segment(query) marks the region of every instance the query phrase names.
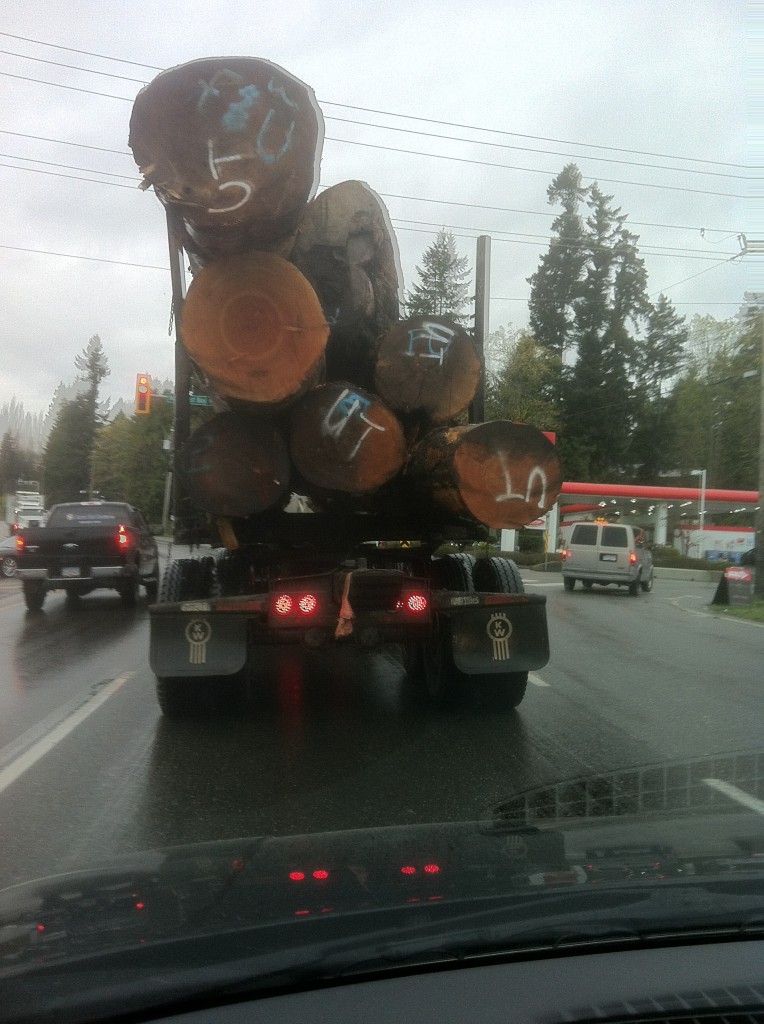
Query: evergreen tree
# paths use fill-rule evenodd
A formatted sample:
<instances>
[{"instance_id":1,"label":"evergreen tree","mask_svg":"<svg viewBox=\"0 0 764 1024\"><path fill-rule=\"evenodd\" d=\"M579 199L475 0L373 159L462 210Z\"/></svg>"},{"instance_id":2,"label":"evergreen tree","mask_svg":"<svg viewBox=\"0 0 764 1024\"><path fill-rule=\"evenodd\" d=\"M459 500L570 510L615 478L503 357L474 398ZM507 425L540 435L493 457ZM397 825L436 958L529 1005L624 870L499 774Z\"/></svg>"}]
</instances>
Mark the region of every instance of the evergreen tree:
<instances>
[{"instance_id":1,"label":"evergreen tree","mask_svg":"<svg viewBox=\"0 0 764 1024\"><path fill-rule=\"evenodd\" d=\"M16 490L16 481L22 476L21 467L21 458L18 450L15 436L8 430L3 435L0 445L0 497Z\"/></svg>"},{"instance_id":2,"label":"evergreen tree","mask_svg":"<svg viewBox=\"0 0 764 1024\"><path fill-rule=\"evenodd\" d=\"M547 189L548 203L561 205L563 210L552 223L552 237L548 251L541 259L538 270L527 280L531 286L529 306L531 332L539 344L555 352L564 361L566 350L575 343L571 335L574 305L580 294L580 289L589 254L588 238L583 219L579 211L589 192L588 188L583 186L581 172L575 164L568 164Z\"/></svg>"},{"instance_id":3,"label":"evergreen tree","mask_svg":"<svg viewBox=\"0 0 764 1024\"><path fill-rule=\"evenodd\" d=\"M468 281L470 276L467 257L459 257L453 233L442 229L437 235L435 242L424 252L422 259L422 267L415 267L421 281L408 293L406 308L408 316L435 315L446 317L459 324L467 326L470 318L463 312L468 298Z\"/></svg>"},{"instance_id":4,"label":"evergreen tree","mask_svg":"<svg viewBox=\"0 0 764 1024\"><path fill-rule=\"evenodd\" d=\"M82 389L74 399L63 404L48 437L43 456L43 471L46 501L50 504L62 501L74 501L90 495L92 490L91 459L97 431L101 423L98 413L98 395L101 382L109 373L108 362L98 335L94 335L80 354L75 357L75 364Z\"/></svg>"},{"instance_id":5,"label":"evergreen tree","mask_svg":"<svg viewBox=\"0 0 764 1024\"><path fill-rule=\"evenodd\" d=\"M559 357L552 351L540 345L528 334L519 331L499 370L488 376L486 392L487 419L509 419L528 423L544 430L557 430L559 423L559 405L557 395L557 387L559 380Z\"/></svg>"},{"instance_id":6,"label":"evergreen tree","mask_svg":"<svg viewBox=\"0 0 764 1024\"><path fill-rule=\"evenodd\" d=\"M82 395L71 401L64 403L49 436L43 456L43 485L48 506L59 502L86 500L90 493L90 459L95 430L92 409L86 395Z\"/></svg>"}]
</instances>

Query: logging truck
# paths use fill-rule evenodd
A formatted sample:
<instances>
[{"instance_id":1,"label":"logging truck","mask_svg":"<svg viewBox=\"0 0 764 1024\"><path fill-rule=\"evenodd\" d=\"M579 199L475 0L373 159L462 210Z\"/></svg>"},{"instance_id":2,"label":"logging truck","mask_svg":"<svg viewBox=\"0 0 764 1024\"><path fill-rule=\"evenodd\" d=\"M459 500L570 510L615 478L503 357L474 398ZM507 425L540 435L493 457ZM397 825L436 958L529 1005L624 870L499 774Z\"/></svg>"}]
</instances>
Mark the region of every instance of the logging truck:
<instances>
[{"instance_id":1,"label":"logging truck","mask_svg":"<svg viewBox=\"0 0 764 1024\"><path fill-rule=\"evenodd\" d=\"M400 268L394 231L382 199L365 182L343 181L316 195L324 121L312 90L278 66L255 58L208 58L162 72L135 98L128 141L145 182L165 207L170 249L176 336L174 483L175 540L211 544L211 553L169 562L150 610L150 659L161 709L168 717L241 698L253 684L253 652L295 643L325 659L341 644L372 650L396 644L406 672L436 703L465 688L512 708L521 703L530 671L544 666L549 655L544 596L525 593L516 564L498 556L475 557L462 549L487 540L489 528L518 528L553 506L562 484L561 468L554 447L540 431L523 423L482 420L482 312L472 332L441 316L400 317ZM191 431L188 396L191 387L211 395L213 414ZM487 297L486 281L479 276L477 292ZM186 263L194 275L186 293Z\"/></svg>"}]
</instances>

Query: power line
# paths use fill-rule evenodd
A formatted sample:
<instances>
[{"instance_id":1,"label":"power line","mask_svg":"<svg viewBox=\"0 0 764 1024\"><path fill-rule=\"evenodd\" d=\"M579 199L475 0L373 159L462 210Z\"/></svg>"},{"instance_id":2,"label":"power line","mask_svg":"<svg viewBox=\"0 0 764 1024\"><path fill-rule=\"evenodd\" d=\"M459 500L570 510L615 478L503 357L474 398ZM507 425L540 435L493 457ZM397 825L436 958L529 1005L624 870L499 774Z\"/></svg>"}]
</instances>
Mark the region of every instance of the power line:
<instances>
[{"instance_id":1,"label":"power line","mask_svg":"<svg viewBox=\"0 0 764 1024\"><path fill-rule=\"evenodd\" d=\"M559 151L534 148L453 136L412 129L376 124L357 120L327 116L326 120L416 135L424 137L465 143L515 151L561 156L570 159L586 159L615 164L683 173L699 174L721 178L731 178L748 181L755 180L750 176L687 168L675 167L649 163L588 155L582 157Z\"/></svg>"},{"instance_id":2,"label":"power line","mask_svg":"<svg viewBox=\"0 0 764 1024\"><path fill-rule=\"evenodd\" d=\"M86 178L78 175L72 175L30 167L18 167L12 164L0 163L0 166L16 170L35 173L91 183L103 184L108 186L125 188L135 191L135 186L128 185L113 181L106 181L99 179Z\"/></svg>"},{"instance_id":3,"label":"power line","mask_svg":"<svg viewBox=\"0 0 764 1024\"><path fill-rule=\"evenodd\" d=\"M649 298L664 293L670 289L685 283L701 275L724 265L742 256L742 252L733 256L699 272L662 288L650 294Z\"/></svg>"},{"instance_id":4,"label":"power line","mask_svg":"<svg viewBox=\"0 0 764 1024\"><path fill-rule=\"evenodd\" d=\"M550 211L537 211L457 201L379 192L380 197L408 201L421 202L506 213L512 213L549 218L554 218L559 215ZM132 158L130 151L90 145L71 141L0 129L0 133L17 137L94 150ZM739 234L739 229L723 228L711 228L695 225L678 225L653 222L628 221L631 226L648 227L671 230L701 231L705 233L723 233L733 237ZM321 186L320 191L324 191L332 185Z\"/></svg>"},{"instance_id":5,"label":"power line","mask_svg":"<svg viewBox=\"0 0 764 1024\"><path fill-rule=\"evenodd\" d=\"M474 165L542 174L548 177L554 177L557 172L551 170L512 165L501 164L493 162L427 152L410 150L376 144L325 136L325 140L343 144L353 145L399 153ZM727 198L744 199L743 195L717 192L680 186L598 177L598 181L609 184L617 184L674 191ZM35 79L28 76L15 75L1 70L0 75L17 79L69 90L105 98L110 98L133 103L133 98L103 93L93 90Z\"/></svg>"},{"instance_id":6,"label":"power line","mask_svg":"<svg viewBox=\"0 0 764 1024\"><path fill-rule=\"evenodd\" d=\"M508 242L534 246L547 243L552 240L552 236L509 231L505 229L479 227L425 222L396 217L391 220L397 225L419 225L432 229L426 233L431 234L438 230L467 231L476 232L476 235L460 235L455 237L477 237L477 234L506 235L516 235L521 237L513 238L494 238L498 242ZM663 247L647 244L640 249L645 255L657 257L664 256L680 259L713 259L718 253L706 255L700 250L687 250L680 247ZM112 177L132 180L136 189L140 183L140 178L76 166L35 160L10 154L0 153L0 157L7 159L20 159L66 169L106 175ZM128 187L117 182L103 181L76 175L61 174L32 167L19 167L0 162L0 166L21 171L29 171L93 183L118 185L122 187ZM664 252L647 251L654 249L667 250ZM585 244L577 248L592 249ZM608 251L605 246L602 251Z\"/></svg>"},{"instance_id":7,"label":"power line","mask_svg":"<svg viewBox=\"0 0 764 1024\"><path fill-rule=\"evenodd\" d=\"M414 155L466 164L521 171L531 173L543 174L548 177L555 177L557 172L551 170L503 164L487 161L405 149L358 141L337 138L326 136L324 140L345 144L377 149L409 155ZM737 199L745 199L745 195L718 192L680 186L651 183L629 180L604 178L598 177L599 182L632 186L661 189L679 192Z\"/></svg>"},{"instance_id":8,"label":"power line","mask_svg":"<svg viewBox=\"0 0 764 1024\"><path fill-rule=\"evenodd\" d=\"M366 121L327 115L326 120L425 137L515 151L561 156L567 159L582 159L576 155L559 151L446 135L442 133L428 132L418 129L378 124ZM747 175L737 175L732 173L668 166L646 162L599 156L584 155L583 159L588 159L607 163L683 173L689 173L722 178L731 178L741 180L753 180ZM145 80L133 78L22 54L12 51L0 49L0 53L48 65L104 77L108 77L145 86Z\"/></svg>"},{"instance_id":9,"label":"power line","mask_svg":"<svg viewBox=\"0 0 764 1024\"><path fill-rule=\"evenodd\" d=\"M628 153L665 159L676 159L688 162L708 164L715 166L745 169L745 165L650 151L645 151L592 143L576 142L569 140L521 133L475 125L430 118L325 100L318 100L322 104L352 110L455 128L479 131L511 137L522 138L562 145L581 146L613 152ZM89 51L4 32L0 32L2 36L83 55L160 72L166 70L165 68L101 54Z\"/></svg>"},{"instance_id":10,"label":"power line","mask_svg":"<svg viewBox=\"0 0 764 1024\"><path fill-rule=\"evenodd\" d=\"M149 269L160 270L168 274L170 268L167 266L158 266L139 263L88 256L77 254L52 251L16 246L0 243L0 248L28 253L55 256L76 259L144 269Z\"/></svg>"}]
</instances>

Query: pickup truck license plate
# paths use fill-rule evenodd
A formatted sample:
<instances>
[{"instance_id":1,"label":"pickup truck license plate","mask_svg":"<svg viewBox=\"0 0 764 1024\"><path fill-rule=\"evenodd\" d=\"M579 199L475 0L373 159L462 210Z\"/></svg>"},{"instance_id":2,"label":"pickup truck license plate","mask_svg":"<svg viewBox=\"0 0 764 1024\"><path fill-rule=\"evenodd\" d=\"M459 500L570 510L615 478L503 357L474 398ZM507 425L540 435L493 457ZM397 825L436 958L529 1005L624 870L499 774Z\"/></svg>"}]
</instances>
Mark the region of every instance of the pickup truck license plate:
<instances>
[{"instance_id":1,"label":"pickup truck license plate","mask_svg":"<svg viewBox=\"0 0 764 1024\"><path fill-rule=\"evenodd\" d=\"M62 577L80 577L80 567L75 567L68 566L62 568Z\"/></svg>"}]
</instances>

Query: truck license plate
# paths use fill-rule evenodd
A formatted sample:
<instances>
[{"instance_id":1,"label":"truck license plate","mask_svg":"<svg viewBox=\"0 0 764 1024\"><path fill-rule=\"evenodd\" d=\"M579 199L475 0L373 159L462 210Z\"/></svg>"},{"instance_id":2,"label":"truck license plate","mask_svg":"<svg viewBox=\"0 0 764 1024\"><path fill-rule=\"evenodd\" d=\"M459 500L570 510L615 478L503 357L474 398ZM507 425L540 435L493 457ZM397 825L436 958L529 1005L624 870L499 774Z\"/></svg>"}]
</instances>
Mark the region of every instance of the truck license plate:
<instances>
[{"instance_id":1,"label":"truck license plate","mask_svg":"<svg viewBox=\"0 0 764 1024\"><path fill-rule=\"evenodd\" d=\"M62 577L80 577L80 567L62 567Z\"/></svg>"}]
</instances>

